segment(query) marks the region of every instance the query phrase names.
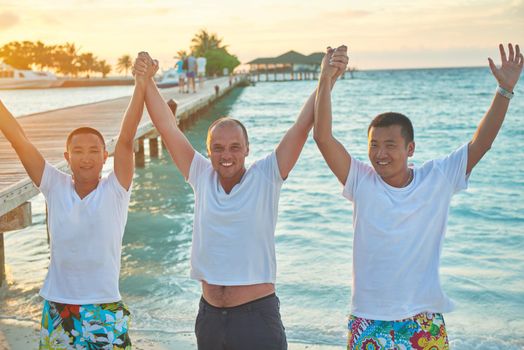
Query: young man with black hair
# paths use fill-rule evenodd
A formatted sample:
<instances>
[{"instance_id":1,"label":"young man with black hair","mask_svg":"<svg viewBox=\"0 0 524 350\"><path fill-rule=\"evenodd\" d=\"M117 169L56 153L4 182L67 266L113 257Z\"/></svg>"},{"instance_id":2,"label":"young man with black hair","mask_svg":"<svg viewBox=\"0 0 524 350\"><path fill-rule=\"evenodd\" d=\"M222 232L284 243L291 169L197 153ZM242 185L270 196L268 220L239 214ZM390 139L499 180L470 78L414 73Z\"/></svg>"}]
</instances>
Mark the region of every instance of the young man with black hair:
<instances>
[{"instance_id":1,"label":"young man with black hair","mask_svg":"<svg viewBox=\"0 0 524 350\"><path fill-rule=\"evenodd\" d=\"M118 284L119 278L122 240L127 217L134 167L133 148L135 135L143 110L146 85L144 79L137 77L133 95L124 117L114 154L114 167L108 176L101 177L102 168L108 156L103 136L99 131L89 127L83 127L73 130L67 138L64 156L71 171L71 175L62 172L46 161L40 152L27 137L18 122L0 101L0 129L15 150L29 176L45 197L48 209L48 222L50 241L50 262L48 272L40 293L44 300L41 328L40 349L100 348L123 349L130 348L131 342L128 332L130 313L126 305L122 302ZM153 65L150 69L152 75L158 67Z\"/></svg>"},{"instance_id":2,"label":"young man with black hair","mask_svg":"<svg viewBox=\"0 0 524 350\"><path fill-rule=\"evenodd\" d=\"M372 121L368 129L368 154L371 166L352 157L332 133L332 123L330 81L336 71L328 65L332 51L324 58L318 86L315 107L314 138L329 167L344 187L343 195L353 203L354 242L353 247L353 290L347 349L449 349L448 341L442 313L451 311L454 305L442 290L438 273L442 243L445 234L449 207L452 195L466 188L471 171L490 148L504 120L514 88L522 72L523 57L517 44L516 51L510 43L508 58L503 46L499 46L502 64L498 69L490 58L489 65L499 85L489 109L480 122L472 140L443 158L426 162L419 168L408 167L408 159L415 151L413 128L409 119L400 113L383 113Z\"/></svg>"}]
</instances>

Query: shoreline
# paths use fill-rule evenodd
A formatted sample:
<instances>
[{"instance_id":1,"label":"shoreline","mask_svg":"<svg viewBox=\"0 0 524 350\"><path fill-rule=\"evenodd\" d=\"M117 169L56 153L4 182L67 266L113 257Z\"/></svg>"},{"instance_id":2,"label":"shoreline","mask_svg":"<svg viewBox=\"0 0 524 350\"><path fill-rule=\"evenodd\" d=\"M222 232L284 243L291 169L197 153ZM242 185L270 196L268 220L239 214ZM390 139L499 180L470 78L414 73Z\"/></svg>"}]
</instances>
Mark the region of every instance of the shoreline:
<instances>
[{"instance_id":1,"label":"shoreline","mask_svg":"<svg viewBox=\"0 0 524 350\"><path fill-rule=\"evenodd\" d=\"M40 325L34 321L0 318L0 350L23 350L36 348L39 341L39 329ZM196 350L197 348L195 336L193 332L189 332L169 335L169 339L162 339L163 333L159 332L140 330L131 330L131 336L133 349L138 350ZM288 350L343 350L344 346L337 346L317 344L307 344L295 342L288 342Z\"/></svg>"}]
</instances>

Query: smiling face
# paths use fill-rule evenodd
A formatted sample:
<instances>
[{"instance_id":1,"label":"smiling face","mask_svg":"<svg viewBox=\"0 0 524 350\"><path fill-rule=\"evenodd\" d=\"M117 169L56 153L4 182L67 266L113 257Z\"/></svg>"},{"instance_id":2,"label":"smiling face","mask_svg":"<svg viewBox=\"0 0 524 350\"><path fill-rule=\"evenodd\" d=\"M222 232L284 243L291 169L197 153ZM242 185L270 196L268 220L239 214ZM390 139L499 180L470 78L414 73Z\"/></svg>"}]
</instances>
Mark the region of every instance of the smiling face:
<instances>
[{"instance_id":1,"label":"smiling face","mask_svg":"<svg viewBox=\"0 0 524 350\"><path fill-rule=\"evenodd\" d=\"M230 121L226 121L214 126L210 131L208 143L208 155L214 169L218 173L220 182L226 191L230 190L235 184L239 183L245 171L245 159L249 153L249 148L243 130L236 122Z\"/></svg>"},{"instance_id":2,"label":"smiling face","mask_svg":"<svg viewBox=\"0 0 524 350\"><path fill-rule=\"evenodd\" d=\"M88 133L83 133L72 136L68 145L67 152L64 153L64 157L68 161L75 183L89 183L98 182L100 177L101 172L108 155L103 142L98 135Z\"/></svg>"},{"instance_id":3,"label":"smiling face","mask_svg":"<svg viewBox=\"0 0 524 350\"><path fill-rule=\"evenodd\" d=\"M415 142L407 142L402 133L402 127L399 125L391 125L386 127L371 127L369 131L368 140L368 155L373 167L382 179L391 186L400 187L404 185L409 175L407 159L413 155L415 148Z\"/></svg>"}]
</instances>

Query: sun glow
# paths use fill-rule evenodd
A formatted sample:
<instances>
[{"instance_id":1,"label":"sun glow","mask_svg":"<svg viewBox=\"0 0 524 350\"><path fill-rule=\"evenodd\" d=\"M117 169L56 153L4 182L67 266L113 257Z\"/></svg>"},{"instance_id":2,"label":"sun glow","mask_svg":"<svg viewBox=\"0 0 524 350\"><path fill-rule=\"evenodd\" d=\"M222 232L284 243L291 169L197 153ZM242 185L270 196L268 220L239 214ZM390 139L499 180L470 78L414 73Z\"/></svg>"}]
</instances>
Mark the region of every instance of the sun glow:
<instances>
[{"instance_id":1,"label":"sun glow","mask_svg":"<svg viewBox=\"0 0 524 350\"><path fill-rule=\"evenodd\" d=\"M476 1L424 0L416 2L401 0L393 3L383 0L373 0L365 2L332 0L327 7L325 1L308 1L306 7L302 1L292 0L284 2L272 0L266 1L243 2L230 0L218 2L208 1L181 1L153 0L133 3L121 0L104 1L100 0L55 1L51 3L32 0L0 1L0 45L16 40L42 41L48 44L74 43L83 51L90 52L114 66L119 56L147 50L160 59L161 67L173 66L176 51L189 48L191 39L198 30L204 28L222 37L230 52L237 55L242 63L258 57L275 56L292 49L305 54L322 50L328 45L347 44L350 49L350 58L353 65L362 69L485 65L487 56L497 55L497 43L519 40L518 33L524 32L524 2L520 0L501 0L495 5L487 0Z\"/></svg>"}]
</instances>

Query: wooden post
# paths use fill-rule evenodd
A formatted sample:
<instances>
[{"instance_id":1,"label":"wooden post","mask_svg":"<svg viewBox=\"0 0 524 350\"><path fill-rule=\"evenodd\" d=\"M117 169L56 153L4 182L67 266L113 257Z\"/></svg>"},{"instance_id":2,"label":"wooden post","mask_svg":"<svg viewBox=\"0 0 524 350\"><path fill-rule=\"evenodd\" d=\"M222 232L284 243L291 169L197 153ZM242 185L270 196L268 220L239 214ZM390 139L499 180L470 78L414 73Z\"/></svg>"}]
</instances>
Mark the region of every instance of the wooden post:
<instances>
[{"instance_id":1,"label":"wooden post","mask_svg":"<svg viewBox=\"0 0 524 350\"><path fill-rule=\"evenodd\" d=\"M144 138L140 138L136 141L135 146L135 166L138 168L144 168L145 166L144 144Z\"/></svg>"},{"instance_id":2,"label":"wooden post","mask_svg":"<svg viewBox=\"0 0 524 350\"><path fill-rule=\"evenodd\" d=\"M170 99L167 103L172 112L173 116L177 117L176 116L177 108L178 104L174 99Z\"/></svg>"},{"instance_id":3,"label":"wooden post","mask_svg":"<svg viewBox=\"0 0 524 350\"><path fill-rule=\"evenodd\" d=\"M149 138L149 145L150 157L153 158L158 158L159 155L158 140L157 138Z\"/></svg>"},{"instance_id":4,"label":"wooden post","mask_svg":"<svg viewBox=\"0 0 524 350\"><path fill-rule=\"evenodd\" d=\"M1 217L0 218L0 287L5 279L5 263L4 240L4 234L5 232L24 228L32 224L31 205L30 201L25 203L14 209Z\"/></svg>"}]
</instances>

